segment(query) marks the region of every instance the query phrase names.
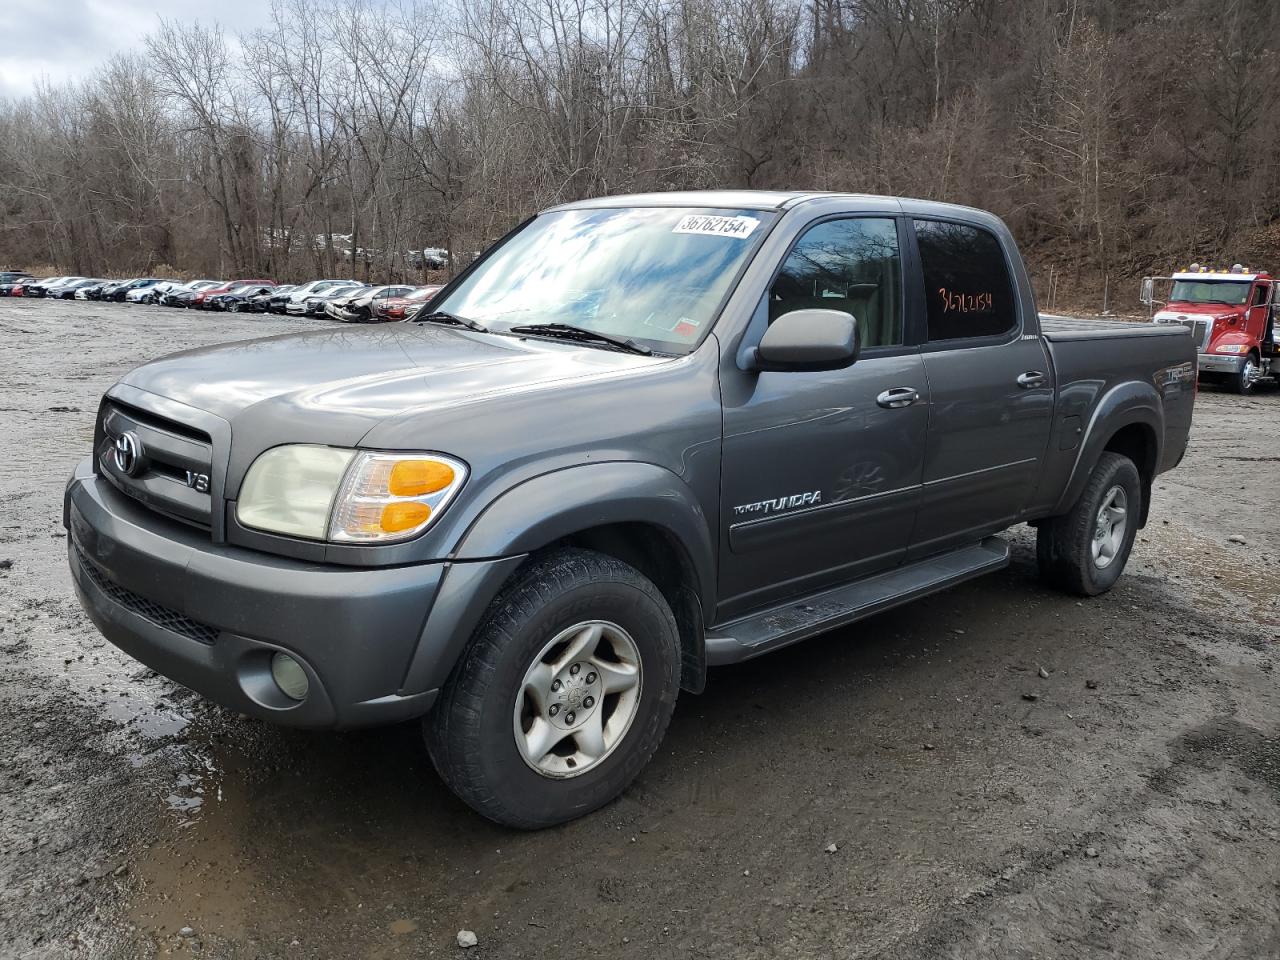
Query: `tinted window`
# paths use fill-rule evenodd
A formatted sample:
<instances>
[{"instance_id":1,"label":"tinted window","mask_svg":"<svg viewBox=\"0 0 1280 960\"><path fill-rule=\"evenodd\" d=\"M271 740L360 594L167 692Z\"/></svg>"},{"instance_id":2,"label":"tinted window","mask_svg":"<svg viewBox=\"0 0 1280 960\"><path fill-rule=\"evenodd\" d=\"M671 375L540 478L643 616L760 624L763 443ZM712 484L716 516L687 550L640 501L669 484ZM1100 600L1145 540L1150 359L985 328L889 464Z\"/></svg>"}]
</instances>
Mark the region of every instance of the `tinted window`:
<instances>
[{"instance_id":1,"label":"tinted window","mask_svg":"<svg viewBox=\"0 0 1280 960\"><path fill-rule=\"evenodd\" d=\"M1016 326L1017 318L1013 288L999 242L990 232L970 226L936 221L916 221L915 226L920 250L928 310L928 341L935 341L1006 334Z\"/></svg>"},{"instance_id":2,"label":"tinted window","mask_svg":"<svg viewBox=\"0 0 1280 960\"><path fill-rule=\"evenodd\" d=\"M1255 305L1260 305L1266 303L1267 299L1268 288L1264 285L1260 285L1256 288L1253 303Z\"/></svg>"},{"instance_id":3,"label":"tinted window","mask_svg":"<svg viewBox=\"0 0 1280 960\"><path fill-rule=\"evenodd\" d=\"M812 308L833 309L849 313L856 319L864 348L902 344L899 250L895 220L879 218L857 218L824 222L809 229L793 247L770 291L769 322L787 312Z\"/></svg>"}]
</instances>

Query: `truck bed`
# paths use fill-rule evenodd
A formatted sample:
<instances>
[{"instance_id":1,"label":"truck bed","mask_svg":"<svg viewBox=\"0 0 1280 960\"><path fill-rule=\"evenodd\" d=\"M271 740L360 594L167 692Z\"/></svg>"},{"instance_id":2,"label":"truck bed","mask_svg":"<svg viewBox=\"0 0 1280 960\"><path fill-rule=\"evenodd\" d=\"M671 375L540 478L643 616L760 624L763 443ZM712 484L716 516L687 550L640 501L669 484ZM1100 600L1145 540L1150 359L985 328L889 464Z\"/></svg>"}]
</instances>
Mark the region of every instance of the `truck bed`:
<instances>
[{"instance_id":1,"label":"truck bed","mask_svg":"<svg viewBox=\"0 0 1280 960\"><path fill-rule=\"evenodd\" d=\"M1130 321L1093 320L1041 313L1040 318L1041 332L1044 338L1053 342L1059 342L1139 337L1189 336L1189 328L1178 324L1160 324Z\"/></svg>"},{"instance_id":2,"label":"truck bed","mask_svg":"<svg viewBox=\"0 0 1280 960\"><path fill-rule=\"evenodd\" d=\"M1046 454L1042 490L1067 493L1045 511L1054 516L1075 500L1081 476L1076 469L1079 458L1091 442L1100 443L1105 437L1092 437L1095 423L1143 422L1158 435L1158 460L1149 466L1155 474L1171 468L1182 458L1190 428L1195 390L1196 349L1187 327L1177 324L1119 322L1041 315L1041 331L1053 369L1057 392L1054 435ZM1088 449L1088 458L1095 458L1100 450ZM1148 411L1150 416L1133 414L1139 410Z\"/></svg>"}]
</instances>

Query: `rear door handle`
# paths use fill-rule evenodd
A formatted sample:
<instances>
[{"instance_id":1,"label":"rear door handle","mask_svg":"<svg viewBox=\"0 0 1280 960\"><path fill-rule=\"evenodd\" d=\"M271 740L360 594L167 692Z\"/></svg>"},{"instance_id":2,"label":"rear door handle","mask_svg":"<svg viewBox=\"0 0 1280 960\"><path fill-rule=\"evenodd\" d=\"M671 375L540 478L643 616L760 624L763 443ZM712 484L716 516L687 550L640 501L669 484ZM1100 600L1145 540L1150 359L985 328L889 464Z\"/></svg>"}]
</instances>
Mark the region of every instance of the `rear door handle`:
<instances>
[{"instance_id":1,"label":"rear door handle","mask_svg":"<svg viewBox=\"0 0 1280 960\"><path fill-rule=\"evenodd\" d=\"M919 393L915 388L907 387L890 388L882 392L877 396L876 401L880 407L891 409L906 407L919 400Z\"/></svg>"},{"instance_id":2,"label":"rear door handle","mask_svg":"<svg viewBox=\"0 0 1280 960\"><path fill-rule=\"evenodd\" d=\"M1028 371L1018 376L1016 379L1017 384L1024 389L1030 389L1042 386L1044 385L1046 378L1044 373L1040 371Z\"/></svg>"}]
</instances>

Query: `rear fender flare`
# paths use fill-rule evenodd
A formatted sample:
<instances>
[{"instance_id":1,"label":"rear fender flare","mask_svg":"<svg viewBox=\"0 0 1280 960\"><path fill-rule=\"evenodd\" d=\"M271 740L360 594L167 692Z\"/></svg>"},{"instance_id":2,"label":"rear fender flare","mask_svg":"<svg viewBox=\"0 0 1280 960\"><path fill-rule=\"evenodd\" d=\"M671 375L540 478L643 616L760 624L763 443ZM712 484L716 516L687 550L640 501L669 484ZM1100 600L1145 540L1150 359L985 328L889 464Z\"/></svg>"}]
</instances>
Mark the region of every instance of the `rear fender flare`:
<instances>
[{"instance_id":1,"label":"rear fender flare","mask_svg":"<svg viewBox=\"0 0 1280 960\"><path fill-rule=\"evenodd\" d=\"M1129 381L1115 386L1101 397L1092 414L1070 477L1062 494L1052 511L1052 515L1060 515L1068 511L1075 504L1109 441L1118 431L1136 423L1150 428L1156 446L1154 462L1158 466L1161 461L1165 427L1161 397L1152 384L1139 381Z\"/></svg>"}]
</instances>

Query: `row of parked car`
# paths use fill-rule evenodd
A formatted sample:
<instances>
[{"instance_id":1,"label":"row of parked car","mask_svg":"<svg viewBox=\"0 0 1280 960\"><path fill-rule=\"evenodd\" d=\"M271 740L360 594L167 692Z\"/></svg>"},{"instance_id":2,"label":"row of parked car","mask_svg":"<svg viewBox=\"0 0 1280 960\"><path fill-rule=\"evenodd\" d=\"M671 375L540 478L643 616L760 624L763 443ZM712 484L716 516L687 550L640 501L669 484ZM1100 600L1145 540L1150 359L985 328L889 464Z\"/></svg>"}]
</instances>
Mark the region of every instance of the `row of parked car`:
<instances>
[{"instance_id":1,"label":"row of parked car","mask_svg":"<svg viewBox=\"0 0 1280 960\"><path fill-rule=\"evenodd\" d=\"M321 316L345 322L369 322L407 320L416 315L442 287L438 285L417 286L406 284L371 285L348 279L320 279L301 284L280 284L270 279L211 280L182 281L164 278L135 278L114 281L100 278L68 277L36 278L18 272L0 273L0 296L110 301L232 312L278 313L299 316Z\"/></svg>"}]
</instances>

